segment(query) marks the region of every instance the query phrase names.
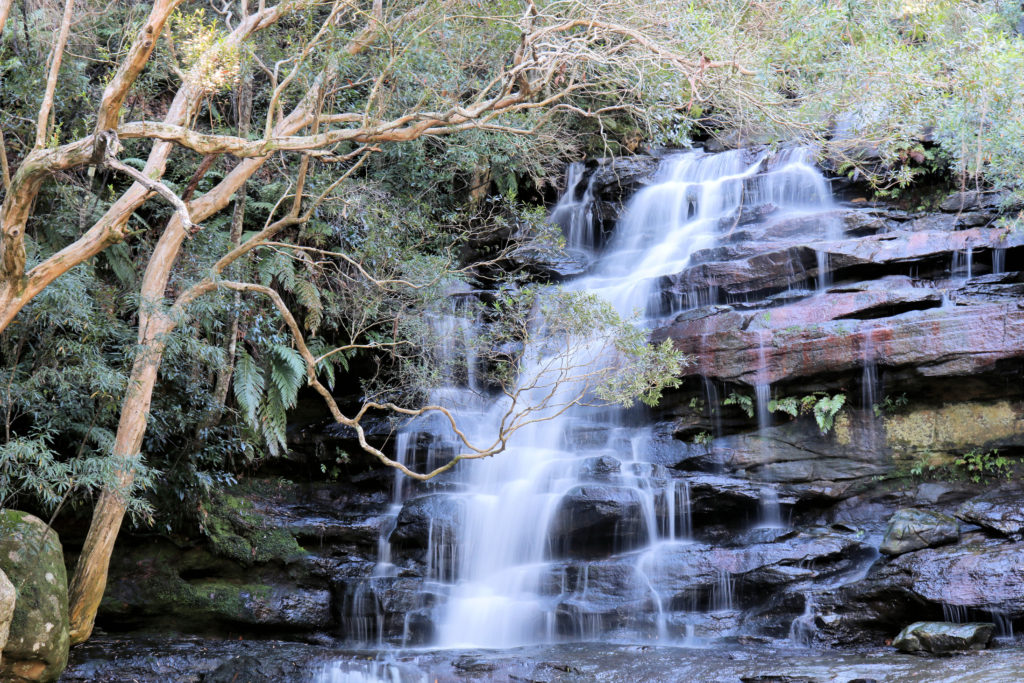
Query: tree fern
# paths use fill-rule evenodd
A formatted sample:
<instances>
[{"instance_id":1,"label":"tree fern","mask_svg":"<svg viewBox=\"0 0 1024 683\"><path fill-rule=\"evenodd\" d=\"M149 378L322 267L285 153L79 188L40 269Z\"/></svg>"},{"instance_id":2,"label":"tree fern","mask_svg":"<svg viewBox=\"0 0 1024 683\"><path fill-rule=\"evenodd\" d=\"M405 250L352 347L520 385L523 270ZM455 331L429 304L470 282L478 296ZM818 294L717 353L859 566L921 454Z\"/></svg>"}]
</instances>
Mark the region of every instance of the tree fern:
<instances>
[{"instance_id":1,"label":"tree fern","mask_svg":"<svg viewBox=\"0 0 1024 683\"><path fill-rule=\"evenodd\" d=\"M294 288L294 293L298 302L306 311L305 326L311 333L315 334L323 319L324 309L319 289L310 281L300 278L296 278Z\"/></svg>"},{"instance_id":2,"label":"tree fern","mask_svg":"<svg viewBox=\"0 0 1024 683\"><path fill-rule=\"evenodd\" d=\"M233 387L236 400L248 423L257 427L257 412L263 396L265 383L263 372L253 359L245 350L240 350L233 377Z\"/></svg>"},{"instance_id":3,"label":"tree fern","mask_svg":"<svg viewBox=\"0 0 1024 683\"><path fill-rule=\"evenodd\" d=\"M282 344L273 344L270 348L269 364L271 381L278 392L281 401L285 408L289 409L295 406L298 391L306 374L305 362L300 354L290 347Z\"/></svg>"}]
</instances>

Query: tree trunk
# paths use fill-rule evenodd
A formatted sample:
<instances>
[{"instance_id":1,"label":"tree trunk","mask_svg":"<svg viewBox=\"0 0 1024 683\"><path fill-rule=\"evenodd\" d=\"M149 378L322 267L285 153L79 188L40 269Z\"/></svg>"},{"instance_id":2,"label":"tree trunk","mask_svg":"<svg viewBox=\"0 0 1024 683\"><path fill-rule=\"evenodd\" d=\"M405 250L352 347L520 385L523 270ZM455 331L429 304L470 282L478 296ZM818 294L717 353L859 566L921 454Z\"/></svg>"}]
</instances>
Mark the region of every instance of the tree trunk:
<instances>
[{"instance_id":1,"label":"tree trunk","mask_svg":"<svg viewBox=\"0 0 1024 683\"><path fill-rule=\"evenodd\" d=\"M119 462L117 487L104 489L96 505L88 534L69 588L69 611L71 642L75 645L88 639L92 631L97 610L104 592L111 553L127 506L125 496L129 494L134 477L130 458L139 453L146 428L150 403L164 347L160 337L170 329L169 319L166 324L150 325L147 331L148 340L142 340L140 354L134 362L122 408L112 456ZM160 333L157 328L166 328Z\"/></svg>"}]
</instances>

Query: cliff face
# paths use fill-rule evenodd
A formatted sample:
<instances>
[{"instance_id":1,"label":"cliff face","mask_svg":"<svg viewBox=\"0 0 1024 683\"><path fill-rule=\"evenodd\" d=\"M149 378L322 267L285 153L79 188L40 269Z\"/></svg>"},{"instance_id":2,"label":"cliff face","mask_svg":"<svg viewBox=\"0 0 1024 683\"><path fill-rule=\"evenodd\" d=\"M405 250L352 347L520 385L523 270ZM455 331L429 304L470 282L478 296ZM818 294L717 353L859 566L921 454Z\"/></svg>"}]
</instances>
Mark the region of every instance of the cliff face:
<instances>
[{"instance_id":1,"label":"cliff face","mask_svg":"<svg viewBox=\"0 0 1024 683\"><path fill-rule=\"evenodd\" d=\"M1017 466L1024 447L1024 237L1000 221L1015 209L998 196L970 192L951 195L933 212L910 212L848 196L807 216L781 212L769 202L748 205L717 227L715 244L695 252L684 269L659 278L654 309L677 312L659 317L652 334L695 357L683 385L656 410L633 418L654 426L642 444L624 445L609 428L584 426L571 435L578 450L599 442L575 486L560 500L548 531L550 561L534 589L552 603L553 636L567 638L662 632L696 638L747 635L832 644L881 643L915 620L994 620L1003 634L1024 619L1024 585L1017 562L1024 532L1024 497ZM358 460L351 479L313 486L252 484L244 493L245 503L224 502L216 542L179 553L165 541L125 548L115 563L100 623L109 627L174 623L178 629L317 633L360 643L429 644L437 637L437 615L449 597L437 565L454 566L464 549L457 541L465 510L443 482L409 488L398 510L392 503L389 476ZM575 192L590 205L589 240L598 245L607 240L626 201L653 178L658 160L638 157L589 166ZM689 541L648 547L652 524ZM621 484L628 470L651 484L648 498ZM385 575L375 570L384 551L394 570ZM560 272L549 263L534 266L549 276ZM163 590L139 589L146 580Z\"/></svg>"}]
</instances>

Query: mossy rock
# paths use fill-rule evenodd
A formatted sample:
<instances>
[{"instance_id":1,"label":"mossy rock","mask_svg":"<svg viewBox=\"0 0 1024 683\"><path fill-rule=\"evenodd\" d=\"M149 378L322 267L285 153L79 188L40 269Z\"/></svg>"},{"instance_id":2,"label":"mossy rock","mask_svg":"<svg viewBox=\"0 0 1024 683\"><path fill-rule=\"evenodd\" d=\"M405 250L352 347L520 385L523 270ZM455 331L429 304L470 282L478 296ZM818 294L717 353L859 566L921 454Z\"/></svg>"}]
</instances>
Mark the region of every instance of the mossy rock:
<instances>
[{"instance_id":1,"label":"mossy rock","mask_svg":"<svg viewBox=\"0 0 1024 683\"><path fill-rule=\"evenodd\" d=\"M145 622L164 621L176 628L215 629L228 625L233 628L275 626L294 631L322 630L332 625L331 594L329 588L297 583L270 567L253 568L237 574L238 565L212 555L203 548L183 550L161 540L124 551L115 557L100 610L101 618L112 618L119 624L134 620Z\"/></svg>"},{"instance_id":2,"label":"mossy rock","mask_svg":"<svg viewBox=\"0 0 1024 683\"><path fill-rule=\"evenodd\" d=\"M10 625L13 615L16 599L16 590L4 572L0 569L0 663L2 663L2 652L6 644L8 638Z\"/></svg>"},{"instance_id":3,"label":"mossy rock","mask_svg":"<svg viewBox=\"0 0 1024 683\"><path fill-rule=\"evenodd\" d=\"M307 554L289 531L269 524L259 513L250 499L240 496L220 493L213 496L207 508L204 525L214 552L219 555L248 566L276 561L287 563L300 558Z\"/></svg>"},{"instance_id":4,"label":"mossy rock","mask_svg":"<svg viewBox=\"0 0 1024 683\"><path fill-rule=\"evenodd\" d=\"M67 664L70 643L68 615L68 587L62 547L57 534L39 519L27 513L13 510L0 510L0 568L10 580L16 590L16 601L10 626L10 631L0 664L0 681L55 681Z\"/></svg>"}]
</instances>

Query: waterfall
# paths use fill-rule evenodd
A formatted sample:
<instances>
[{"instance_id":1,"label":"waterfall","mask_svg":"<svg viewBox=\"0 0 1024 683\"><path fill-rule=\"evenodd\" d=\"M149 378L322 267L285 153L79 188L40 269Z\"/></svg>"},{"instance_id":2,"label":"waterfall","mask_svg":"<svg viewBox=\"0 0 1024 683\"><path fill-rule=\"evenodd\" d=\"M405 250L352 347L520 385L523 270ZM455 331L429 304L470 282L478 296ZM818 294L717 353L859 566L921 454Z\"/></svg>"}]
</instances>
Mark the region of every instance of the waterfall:
<instances>
[{"instance_id":1,"label":"waterfall","mask_svg":"<svg viewBox=\"0 0 1024 683\"><path fill-rule=\"evenodd\" d=\"M431 592L441 598L432 611L435 646L509 648L538 642L604 637L611 628L629 640L683 639L694 632L691 621L671 614L702 609L733 610L733 576L722 571L709 598L683 606L662 588L663 554L693 543L689 483L646 461L644 445L651 435L638 412L614 408L576 407L515 432L506 451L494 457L461 464L445 476L439 495L457 502L462 515L448 531L431 528L426 554ZM628 317L636 312L657 318L675 313L680 301L662 302L658 279L685 269L696 251L713 246L719 237L736 226L745 210L766 208L775 216L825 211L832 205L829 187L804 150L786 150L773 155L734 151L711 155L696 150L664 158L653 182L631 198L608 244L596 254L590 274L565 285L572 290L594 292ZM435 399L452 406L471 438L495 434L508 408L507 399L488 400L465 382L474 380L470 372L456 373ZM551 218L562 225L571 248L596 250L591 204L593 183L585 180L582 165L570 166L564 195ZM404 462L415 464L425 441L451 453L458 445L449 427L439 421L419 418L405 427L397 442ZM614 587L614 599L628 599L633 607L610 614L603 610L613 583L625 575L632 578ZM593 349L581 349L571 362L576 365L605 362ZM600 527L602 511L612 507L621 513L611 529ZM540 349L526 354L535 367L523 375L532 378L545 359ZM774 489L764 497L775 510L764 522L779 524ZM758 408L767 410L767 383L758 393ZM457 324L437 333L461 335ZM467 349L456 343L448 353L464 353ZM405 499L411 487L395 483ZM382 551L380 560L390 566L390 554ZM827 226L810 239L827 237ZM453 364L474 366L473 357ZM558 388L570 397L575 386ZM614 569L598 557L615 559ZM709 383L709 401L716 394Z\"/></svg>"},{"instance_id":2,"label":"waterfall","mask_svg":"<svg viewBox=\"0 0 1024 683\"><path fill-rule=\"evenodd\" d=\"M588 253L596 249L598 240L593 212L593 187L595 175L591 177L583 186L585 167L582 162L574 162L568 166L566 181L566 190L552 210L549 219L553 223L561 226L569 249Z\"/></svg>"}]
</instances>

